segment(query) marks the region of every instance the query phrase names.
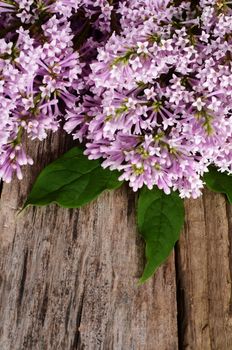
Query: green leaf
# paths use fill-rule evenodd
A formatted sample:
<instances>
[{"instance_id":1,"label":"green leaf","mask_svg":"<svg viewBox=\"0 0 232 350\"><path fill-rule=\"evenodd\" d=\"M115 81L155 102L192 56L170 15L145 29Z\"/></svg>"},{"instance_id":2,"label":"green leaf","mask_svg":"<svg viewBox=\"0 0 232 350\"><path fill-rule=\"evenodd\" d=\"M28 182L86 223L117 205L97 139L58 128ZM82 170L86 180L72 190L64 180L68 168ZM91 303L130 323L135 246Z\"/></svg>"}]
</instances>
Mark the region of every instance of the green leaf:
<instances>
[{"instance_id":1,"label":"green leaf","mask_svg":"<svg viewBox=\"0 0 232 350\"><path fill-rule=\"evenodd\" d=\"M122 182L118 181L119 172L107 169L103 169L99 160L90 160L85 156L80 148L74 147L60 158L49 165L40 173L24 206L24 208L30 205L47 205L51 203L56 203L63 207L70 208L77 208L86 204L94 199L105 190L115 189L121 186Z\"/></svg>"},{"instance_id":2,"label":"green leaf","mask_svg":"<svg viewBox=\"0 0 232 350\"><path fill-rule=\"evenodd\" d=\"M167 195L156 187L151 190L144 188L141 191L139 196L137 213L138 227L140 232L144 238L146 243L146 254L147 262L142 276L139 283L144 283L147 279L153 275L156 270L166 259L170 254L176 242L179 238L179 235L184 222L184 206L183 201L176 192L173 192L169 195Z\"/></svg>"},{"instance_id":3,"label":"green leaf","mask_svg":"<svg viewBox=\"0 0 232 350\"><path fill-rule=\"evenodd\" d=\"M203 179L209 189L215 192L224 193L227 197L230 203L232 203L232 176L225 172L223 173L219 172L215 167L210 167L209 172L204 174L204 175Z\"/></svg>"}]
</instances>

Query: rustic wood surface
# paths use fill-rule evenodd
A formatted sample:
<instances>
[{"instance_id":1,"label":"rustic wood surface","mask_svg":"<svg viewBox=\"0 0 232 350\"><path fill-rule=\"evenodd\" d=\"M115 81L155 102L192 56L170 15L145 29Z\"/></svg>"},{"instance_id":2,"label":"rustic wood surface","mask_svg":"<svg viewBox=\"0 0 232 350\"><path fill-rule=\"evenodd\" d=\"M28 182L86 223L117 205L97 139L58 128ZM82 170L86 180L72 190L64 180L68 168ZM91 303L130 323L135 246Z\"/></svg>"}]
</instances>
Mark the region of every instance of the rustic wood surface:
<instances>
[{"instance_id":1,"label":"rustic wood surface","mask_svg":"<svg viewBox=\"0 0 232 350\"><path fill-rule=\"evenodd\" d=\"M166 264L160 268L154 278L141 287L137 285L138 278L141 274L144 262L144 244L137 231L135 221L135 196L126 186L112 193L106 193L93 203L79 210L70 210L59 208L54 205L42 208L30 208L18 215L18 213L38 172L48 163L69 148L69 143L63 138L53 135L45 143L28 145L29 152L37 161L36 165L25 170L25 178L20 182L15 180L10 184L4 184L1 193L0 226L0 350L72 350L76 349L97 350L175 350L179 349L198 350L232 350L232 325L231 282L232 260L231 244L232 226L232 209L226 202L223 196L206 192L200 200L186 201L186 224L179 243Z\"/></svg>"}]
</instances>

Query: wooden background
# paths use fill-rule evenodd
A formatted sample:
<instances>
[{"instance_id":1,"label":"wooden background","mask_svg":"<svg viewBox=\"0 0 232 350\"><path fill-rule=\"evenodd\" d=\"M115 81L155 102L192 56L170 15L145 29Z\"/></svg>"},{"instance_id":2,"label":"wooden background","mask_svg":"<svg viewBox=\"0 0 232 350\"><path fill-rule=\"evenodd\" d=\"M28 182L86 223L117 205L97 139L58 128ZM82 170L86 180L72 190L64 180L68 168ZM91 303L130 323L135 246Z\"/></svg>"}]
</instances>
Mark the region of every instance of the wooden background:
<instances>
[{"instance_id":1,"label":"wooden background","mask_svg":"<svg viewBox=\"0 0 232 350\"><path fill-rule=\"evenodd\" d=\"M1 193L0 230L0 350L72 350L76 349L97 350L175 350L179 349L198 350L232 350L232 301L231 297L232 267L231 237L232 233L232 209L226 202L223 196L206 192L201 199L186 201L186 224L179 243L166 264L160 268L154 278L139 288L136 283L142 272L144 261L144 244L137 232L135 222L135 196L126 186L112 193L105 193L96 201L80 210L66 210L53 205L41 208L30 208L21 214L17 215L39 171L48 163L69 148L69 141L57 135L51 137L43 144L28 144L28 152L37 160L35 166L25 169L25 178L20 182L15 180L10 184L4 184Z\"/></svg>"}]
</instances>

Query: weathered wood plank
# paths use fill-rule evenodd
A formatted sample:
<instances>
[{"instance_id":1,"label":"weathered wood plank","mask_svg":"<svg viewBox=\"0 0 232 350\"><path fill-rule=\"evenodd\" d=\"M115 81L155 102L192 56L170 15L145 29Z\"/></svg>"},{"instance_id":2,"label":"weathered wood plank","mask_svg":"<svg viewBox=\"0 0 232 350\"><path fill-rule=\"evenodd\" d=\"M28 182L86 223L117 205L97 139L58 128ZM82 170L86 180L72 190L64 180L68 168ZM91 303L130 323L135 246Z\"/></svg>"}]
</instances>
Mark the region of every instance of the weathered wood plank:
<instances>
[{"instance_id":1,"label":"weathered wood plank","mask_svg":"<svg viewBox=\"0 0 232 350\"><path fill-rule=\"evenodd\" d=\"M232 320L231 297L231 250L232 222L232 215L231 206L227 205L224 196L205 191L204 196L196 201L192 200L186 201L186 222L185 229L177 248L178 289L179 323L180 327L179 332L179 336L180 348L192 350L200 349L205 350L228 350L232 349Z\"/></svg>"},{"instance_id":2,"label":"weathered wood plank","mask_svg":"<svg viewBox=\"0 0 232 350\"><path fill-rule=\"evenodd\" d=\"M32 152L39 161L38 167L28 169L24 180L3 186L0 214L0 243L0 349L5 350L51 350L93 349L136 350L145 349L174 350L178 348L174 254L171 256L167 264L160 269L153 280L140 287L136 286L137 280L142 271L143 251L143 243L137 232L135 222L135 204L134 195L125 187L113 193L106 193L93 203L80 210L69 210L52 206L45 208L30 208L18 216L15 215L23 202L39 167L50 160L47 155L54 152L53 157L57 155L57 149L65 149L64 142L59 145L56 137L46 141L44 148L39 145L33 146Z\"/></svg>"}]
</instances>

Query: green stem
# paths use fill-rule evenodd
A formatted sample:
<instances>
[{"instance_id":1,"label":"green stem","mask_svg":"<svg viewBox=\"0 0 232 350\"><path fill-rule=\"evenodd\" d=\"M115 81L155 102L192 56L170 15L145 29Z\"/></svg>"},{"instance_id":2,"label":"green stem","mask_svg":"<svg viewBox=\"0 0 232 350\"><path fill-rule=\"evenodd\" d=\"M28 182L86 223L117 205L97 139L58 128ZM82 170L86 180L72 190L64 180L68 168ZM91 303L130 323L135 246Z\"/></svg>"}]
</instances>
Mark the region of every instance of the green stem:
<instances>
[{"instance_id":1,"label":"green stem","mask_svg":"<svg viewBox=\"0 0 232 350\"><path fill-rule=\"evenodd\" d=\"M22 139L23 131L23 127L20 126L18 131L16 139L12 142L14 146L16 146L21 143Z\"/></svg>"}]
</instances>

